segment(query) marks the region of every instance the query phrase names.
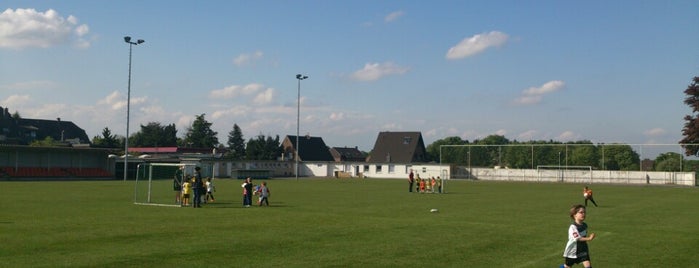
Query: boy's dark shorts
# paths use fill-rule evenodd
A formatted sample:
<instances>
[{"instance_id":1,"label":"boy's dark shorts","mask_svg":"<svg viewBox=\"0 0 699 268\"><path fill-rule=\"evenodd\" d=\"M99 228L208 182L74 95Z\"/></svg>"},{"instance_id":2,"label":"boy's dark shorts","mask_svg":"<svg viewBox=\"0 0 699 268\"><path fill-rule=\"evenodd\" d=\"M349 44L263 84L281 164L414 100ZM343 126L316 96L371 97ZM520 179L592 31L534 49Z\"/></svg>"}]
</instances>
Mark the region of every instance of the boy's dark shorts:
<instances>
[{"instance_id":1,"label":"boy's dark shorts","mask_svg":"<svg viewBox=\"0 0 699 268\"><path fill-rule=\"evenodd\" d=\"M585 255L577 258L565 258L565 265L569 267L573 266L575 264L581 263L585 261L590 261L589 255Z\"/></svg>"}]
</instances>

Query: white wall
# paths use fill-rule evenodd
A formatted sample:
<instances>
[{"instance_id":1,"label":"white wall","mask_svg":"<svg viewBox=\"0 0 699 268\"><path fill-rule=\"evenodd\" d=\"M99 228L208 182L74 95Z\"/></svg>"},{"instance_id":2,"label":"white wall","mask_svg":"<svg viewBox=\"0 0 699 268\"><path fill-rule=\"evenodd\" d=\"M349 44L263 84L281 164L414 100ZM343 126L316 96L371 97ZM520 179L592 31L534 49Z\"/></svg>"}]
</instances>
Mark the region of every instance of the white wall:
<instances>
[{"instance_id":1,"label":"white wall","mask_svg":"<svg viewBox=\"0 0 699 268\"><path fill-rule=\"evenodd\" d=\"M644 184L667 185L674 185L695 186L696 180L694 172L656 172L634 171L620 171L598 170L589 171L581 170L543 170L521 169L503 169L481 168L471 168L472 174L475 179L482 180L509 181L528 181L551 182L582 183L603 183L626 184Z\"/></svg>"}]
</instances>

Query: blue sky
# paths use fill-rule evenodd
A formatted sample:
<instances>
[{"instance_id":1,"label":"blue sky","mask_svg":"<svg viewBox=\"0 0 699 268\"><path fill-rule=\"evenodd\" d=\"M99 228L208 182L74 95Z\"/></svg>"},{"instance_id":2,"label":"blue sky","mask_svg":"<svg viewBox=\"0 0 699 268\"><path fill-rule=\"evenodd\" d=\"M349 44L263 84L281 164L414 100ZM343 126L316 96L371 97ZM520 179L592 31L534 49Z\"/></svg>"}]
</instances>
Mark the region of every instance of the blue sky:
<instances>
[{"instance_id":1,"label":"blue sky","mask_svg":"<svg viewBox=\"0 0 699 268\"><path fill-rule=\"evenodd\" d=\"M543 140L666 144L680 141L684 115L692 112L683 102L685 88L699 72L699 1L244 1L7 1L0 6L0 105L27 118L70 120L85 129L89 137L98 136L106 126L116 135L125 135L129 45L122 40L127 35L147 41L133 48L131 96L131 134L150 121L176 125L181 137L196 115L204 114L219 134L219 141L225 143L234 123L240 126L246 139L259 135L296 135L297 73L310 76L301 82L301 135L321 136L329 146L356 146L370 152L379 131L421 131L426 144L454 135L472 141L495 133L518 141Z\"/></svg>"}]
</instances>

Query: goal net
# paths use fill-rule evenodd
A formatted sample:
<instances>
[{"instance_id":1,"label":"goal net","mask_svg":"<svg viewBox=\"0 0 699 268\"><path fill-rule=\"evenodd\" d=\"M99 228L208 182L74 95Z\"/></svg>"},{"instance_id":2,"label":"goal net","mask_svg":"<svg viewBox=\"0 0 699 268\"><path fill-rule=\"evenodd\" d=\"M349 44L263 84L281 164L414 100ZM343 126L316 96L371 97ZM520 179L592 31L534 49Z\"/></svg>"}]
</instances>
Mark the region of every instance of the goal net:
<instances>
[{"instance_id":1,"label":"goal net","mask_svg":"<svg viewBox=\"0 0 699 268\"><path fill-rule=\"evenodd\" d=\"M183 180L193 177L195 164L167 163L144 163L138 165L134 193L134 204L141 205L170 206L177 207L181 206L181 193L174 190L176 185L182 185Z\"/></svg>"},{"instance_id":2,"label":"goal net","mask_svg":"<svg viewBox=\"0 0 699 268\"><path fill-rule=\"evenodd\" d=\"M538 165L537 170L538 180L541 181L559 182L580 183L592 183L592 166L568 166L546 165Z\"/></svg>"}]
</instances>

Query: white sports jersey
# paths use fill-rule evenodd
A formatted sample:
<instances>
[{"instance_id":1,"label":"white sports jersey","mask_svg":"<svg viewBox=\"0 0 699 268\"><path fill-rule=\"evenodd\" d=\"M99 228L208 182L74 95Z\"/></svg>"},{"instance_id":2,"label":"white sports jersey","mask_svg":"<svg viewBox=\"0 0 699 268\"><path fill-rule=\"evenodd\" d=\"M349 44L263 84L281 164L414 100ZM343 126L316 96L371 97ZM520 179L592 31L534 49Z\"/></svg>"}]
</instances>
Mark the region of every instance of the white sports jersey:
<instances>
[{"instance_id":1,"label":"white sports jersey","mask_svg":"<svg viewBox=\"0 0 699 268\"><path fill-rule=\"evenodd\" d=\"M581 225L577 225L574 223L572 223L569 228L568 233L568 241L565 248L564 252L563 257L570 258L576 258L585 257L589 254L588 249L587 243L582 241L577 241L582 237L587 237L587 223L582 223Z\"/></svg>"},{"instance_id":2,"label":"white sports jersey","mask_svg":"<svg viewBox=\"0 0 699 268\"><path fill-rule=\"evenodd\" d=\"M206 184L207 192L213 192L215 191L215 187L213 183L209 181L207 181Z\"/></svg>"}]
</instances>

